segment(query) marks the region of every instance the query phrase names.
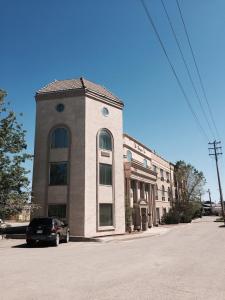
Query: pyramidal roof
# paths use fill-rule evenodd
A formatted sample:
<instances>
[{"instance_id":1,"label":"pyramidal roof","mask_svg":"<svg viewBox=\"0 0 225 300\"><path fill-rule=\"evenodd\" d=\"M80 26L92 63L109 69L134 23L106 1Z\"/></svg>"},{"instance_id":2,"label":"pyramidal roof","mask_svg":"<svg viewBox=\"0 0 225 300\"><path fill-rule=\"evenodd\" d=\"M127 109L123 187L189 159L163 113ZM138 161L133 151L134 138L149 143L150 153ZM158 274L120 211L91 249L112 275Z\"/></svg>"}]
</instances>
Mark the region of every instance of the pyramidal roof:
<instances>
[{"instance_id":1,"label":"pyramidal roof","mask_svg":"<svg viewBox=\"0 0 225 300\"><path fill-rule=\"evenodd\" d=\"M77 79L57 80L54 81L37 91L37 95L53 93L59 92L74 91L80 89L86 90L92 92L93 92L101 96L105 97L122 104L123 102L104 87L98 84L92 82L88 80L81 77L81 78Z\"/></svg>"}]
</instances>

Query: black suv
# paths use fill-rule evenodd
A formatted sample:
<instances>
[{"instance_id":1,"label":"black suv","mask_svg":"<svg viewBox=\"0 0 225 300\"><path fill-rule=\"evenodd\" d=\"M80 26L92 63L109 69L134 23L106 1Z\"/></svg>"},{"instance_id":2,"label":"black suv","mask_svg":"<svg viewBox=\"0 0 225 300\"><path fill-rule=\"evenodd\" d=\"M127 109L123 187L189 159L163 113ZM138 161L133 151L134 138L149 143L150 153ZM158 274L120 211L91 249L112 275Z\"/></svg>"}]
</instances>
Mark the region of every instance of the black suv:
<instances>
[{"instance_id":1,"label":"black suv","mask_svg":"<svg viewBox=\"0 0 225 300\"><path fill-rule=\"evenodd\" d=\"M50 217L38 217L40 218L36 218L32 219L32 220L27 228L26 235L26 239L27 245L31 246L36 244L36 242L50 242L56 246L58 246L60 241L63 241L67 243L69 242L69 229L67 224L60 220L56 218Z\"/></svg>"}]
</instances>

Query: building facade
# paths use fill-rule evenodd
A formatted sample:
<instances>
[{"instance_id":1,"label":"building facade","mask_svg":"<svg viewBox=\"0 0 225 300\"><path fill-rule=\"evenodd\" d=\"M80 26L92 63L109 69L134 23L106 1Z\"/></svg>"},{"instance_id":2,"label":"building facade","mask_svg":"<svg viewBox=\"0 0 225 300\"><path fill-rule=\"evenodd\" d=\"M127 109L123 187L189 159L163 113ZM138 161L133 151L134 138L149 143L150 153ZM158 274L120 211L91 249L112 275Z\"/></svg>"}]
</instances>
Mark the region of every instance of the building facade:
<instances>
[{"instance_id":1,"label":"building facade","mask_svg":"<svg viewBox=\"0 0 225 300\"><path fill-rule=\"evenodd\" d=\"M124 133L124 159L125 181L125 198L128 208L132 208L132 219L131 217L132 225L131 223L132 229L144 230L160 223L163 215L170 211L174 197L174 185L173 181L174 173L174 168L173 164L165 160L150 149L132 137Z\"/></svg>"},{"instance_id":2,"label":"building facade","mask_svg":"<svg viewBox=\"0 0 225 300\"><path fill-rule=\"evenodd\" d=\"M171 202L168 196L172 180L173 165L164 160L149 149L128 135L123 135L123 102L103 87L85 79L55 81L44 87L36 93L36 120L33 177L33 202L40 206L33 216L55 216L67 220L70 227L71 235L89 237L113 234L120 234L125 232L125 220L126 204L133 210L132 221L133 229L144 230L158 223L162 214L169 210Z\"/></svg>"}]
</instances>

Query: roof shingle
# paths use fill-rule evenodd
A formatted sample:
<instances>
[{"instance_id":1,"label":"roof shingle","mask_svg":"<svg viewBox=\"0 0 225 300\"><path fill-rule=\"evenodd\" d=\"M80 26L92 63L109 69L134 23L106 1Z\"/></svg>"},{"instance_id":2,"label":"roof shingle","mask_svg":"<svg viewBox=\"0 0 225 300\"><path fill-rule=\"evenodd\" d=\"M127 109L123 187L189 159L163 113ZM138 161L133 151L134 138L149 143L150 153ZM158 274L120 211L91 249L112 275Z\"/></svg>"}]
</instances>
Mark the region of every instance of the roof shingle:
<instances>
[{"instance_id":1,"label":"roof shingle","mask_svg":"<svg viewBox=\"0 0 225 300\"><path fill-rule=\"evenodd\" d=\"M56 80L47 85L41 89L37 91L37 95L43 94L52 93L56 92L73 90L80 89L84 89L84 88L88 90L98 94L115 101L121 103L123 102L120 99L114 95L104 87L85 79L81 77L82 78L76 79L60 80Z\"/></svg>"}]
</instances>

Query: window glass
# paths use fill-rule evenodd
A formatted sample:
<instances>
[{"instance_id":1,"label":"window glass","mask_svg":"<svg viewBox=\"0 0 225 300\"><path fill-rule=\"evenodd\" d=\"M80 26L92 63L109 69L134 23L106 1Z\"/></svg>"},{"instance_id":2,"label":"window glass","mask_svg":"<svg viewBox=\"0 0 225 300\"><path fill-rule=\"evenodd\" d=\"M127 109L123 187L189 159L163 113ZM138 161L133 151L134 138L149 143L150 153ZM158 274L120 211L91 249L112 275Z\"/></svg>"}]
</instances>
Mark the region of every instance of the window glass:
<instances>
[{"instance_id":1,"label":"window glass","mask_svg":"<svg viewBox=\"0 0 225 300\"><path fill-rule=\"evenodd\" d=\"M35 218L30 222L29 226L34 227L38 227L36 226L42 225L51 226L52 224L52 219L50 218Z\"/></svg>"},{"instance_id":2,"label":"window glass","mask_svg":"<svg viewBox=\"0 0 225 300\"><path fill-rule=\"evenodd\" d=\"M51 148L67 148L69 143L69 137L68 130L65 128L57 128L52 132L51 139Z\"/></svg>"},{"instance_id":3,"label":"window glass","mask_svg":"<svg viewBox=\"0 0 225 300\"><path fill-rule=\"evenodd\" d=\"M48 205L48 216L51 217L56 217L60 219L65 219L66 217L66 205L64 204L61 204L57 205Z\"/></svg>"},{"instance_id":4,"label":"window glass","mask_svg":"<svg viewBox=\"0 0 225 300\"><path fill-rule=\"evenodd\" d=\"M165 195L165 188L163 184L162 186L162 197L166 196Z\"/></svg>"},{"instance_id":5,"label":"window glass","mask_svg":"<svg viewBox=\"0 0 225 300\"><path fill-rule=\"evenodd\" d=\"M153 167L154 172L158 173L157 172L157 168L154 164Z\"/></svg>"},{"instance_id":6,"label":"window glass","mask_svg":"<svg viewBox=\"0 0 225 300\"><path fill-rule=\"evenodd\" d=\"M106 164L104 164L100 163L99 170L100 175L99 178L99 183L105 185L112 185L112 165Z\"/></svg>"},{"instance_id":7,"label":"window glass","mask_svg":"<svg viewBox=\"0 0 225 300\"><path fill-rule=\"evenodd\" d=\"M127 159L130 163L132 160L132 152L129 150L127 150Z\"/></svg>"},{"instance_id":8,"label":"window glass","mask_svg":"<svg viewBox=\"0 0 225 300\"><path fill-rule=\"evenodd\" d=\"M100 226L113 226L113 217L112 204L102 204L98 205L100 206Z\"/></svg>"},{"instance_id":9,"label":"window glass","mask_svg":"<svg viewBox=\"0 0 225 300\"><path fill-rule=\"evenodd\" d=\"M171 194L170 187L168 187L168 188L168 202L170 199Z\"/></svg>"},{"instance_id":10,"label":"window glass","mask_svg":"<svg viewBox=\"0 0 225 300\"><path fill-rule=\"evenodd\" d=\"M162 178L163 176L163 171L164 170L160 169L160 174Z\"/></svg>"},{"instance_id":11,"label":"window glass","mask_svg":"<svg viewBox=\"0 0 225 300\"><path fill-rule=\"evenodd\" d=\"M144 159L143 162L144 167L147 168L147 159Z\"/></svg>"},{"instance_id":12,"label":"window glass","mask_svg":"<svg viewBox=\"0 0 225 300\"><path fill-rule=\"evenodd\" d=\"M67 175L68 163L66 162L62 162L58 163L50 163L50 185L66 185L67 183Z\"/></svg>"},{"instance_id":13,"label":"window glass","mask_svg":"<svg viewBox=\"0 0 225 300\"><path fill-rule=\"evenodd\" d=\"M155 194L157 200L158 198L158 185L156 183L155 188Z\"/></svg>"},{"instance_id":14,"label":"window glass","mask_svg":"<svg viewBox=\"0 0 225 300\"><path fill-rule=\"evenodd\" d=\"M111 151L112 149L112 139L110 133L106 130L102 129L99 135L99 145L100 149L109 150Z\"/></svg>"}]
</instances>

